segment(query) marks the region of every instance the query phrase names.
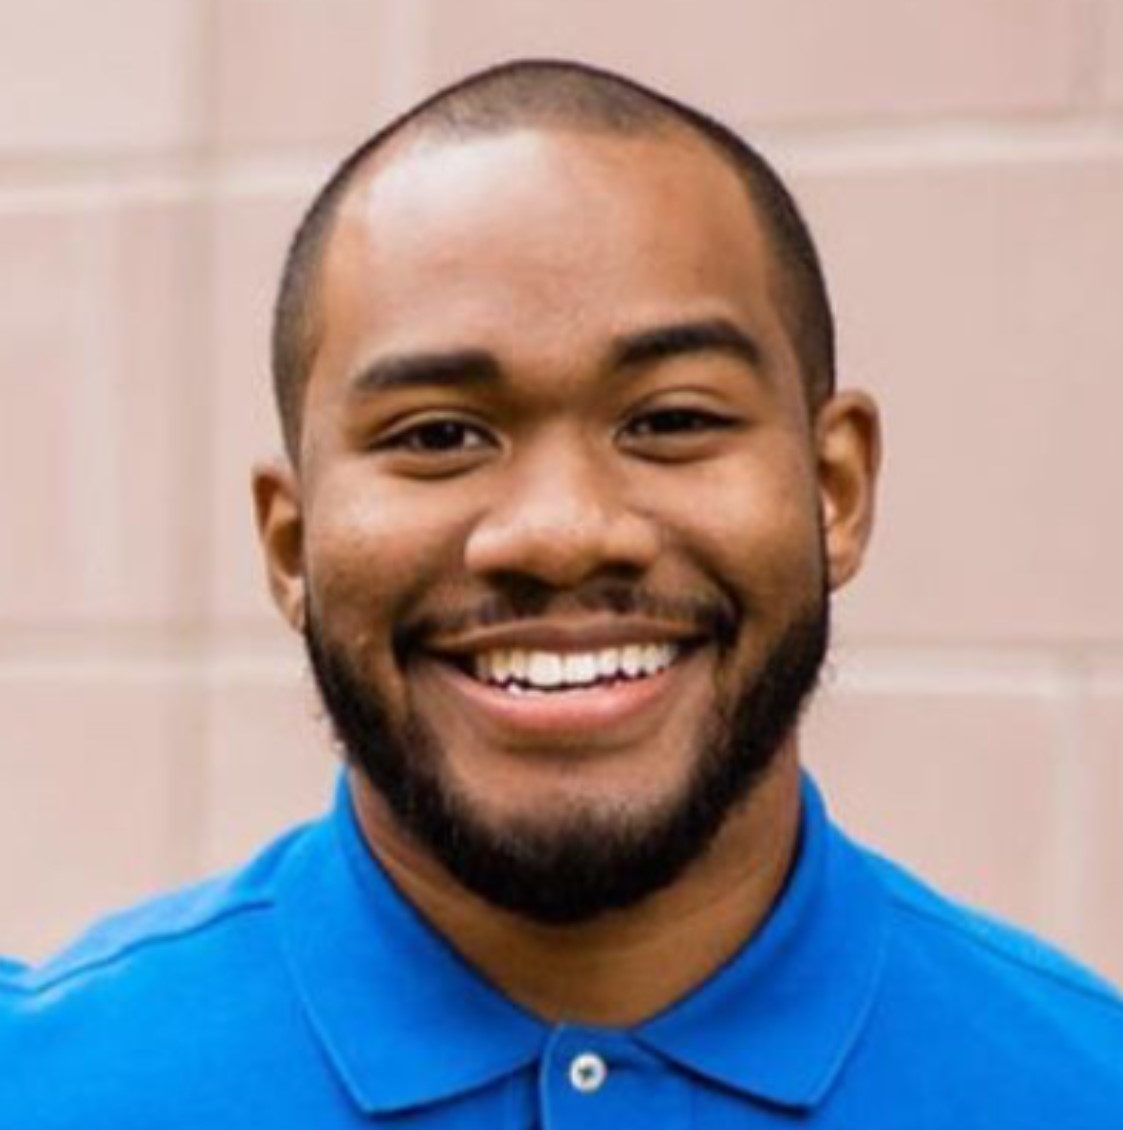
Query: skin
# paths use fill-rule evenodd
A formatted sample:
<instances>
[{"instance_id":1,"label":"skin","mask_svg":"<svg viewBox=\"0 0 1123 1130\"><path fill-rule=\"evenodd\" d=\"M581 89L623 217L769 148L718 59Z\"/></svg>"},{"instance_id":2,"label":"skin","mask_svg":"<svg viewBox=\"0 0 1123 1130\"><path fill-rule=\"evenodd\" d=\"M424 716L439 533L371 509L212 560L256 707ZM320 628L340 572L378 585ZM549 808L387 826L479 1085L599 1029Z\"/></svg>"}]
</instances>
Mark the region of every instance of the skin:
<instances>
[{"instance_id":1,"label":"skin","mask_svg":"<svg viewBox=\"0 0 1123 1130\"><path fill-rule=\"evenodd\" d=\"M441 741L444 771L496 827L522 818L559 828L571 814L651 813L682 788L715 710L727 709L783 631L825 585L836 590L856 572L870 531L878 453L877 409L862 392L839 393L811 416L803 394L797 355L777 300L769 245L735 174L704 144L681 130L634 138L531 128L469 139L405 139L371 165L347 194L326 254L320 294L322 331L307 391L297 469L280 462L257 468L253 487L273 596L291 625L300 628L311 604L324 631L382 693L393 722L419 710ZM675 883L633 906L572 927L547 927L494 908L464 889L399 824L359 772L350 781L363 834L404 892L464 956L512 998L543 1017L612 1025L636 1023L688 992L735 952L768 912L790 865L799 818L797 740L791 736L747 801L732 812L712 845ZM617 629L610 614L583 612L576 597L607 577L657 595L689 595L739 612L737 637L727 649L706 641L667 673L664 693L619 721L561 726L519 727L494 718L465 698L440 654L466 655L494 641L472 612L516 581L549 595L531 627L551 639ZM754 355L712 343L621 364L621 345L668 327L718 321L755 342ZM639 616L623 629L675 637L684 624ZM394 646L396 634L425 622L433 629L408 656ZM404 358L415 377L408 387L374 387L370 374L402 373ZM418 357L445 357L441 380L417 379ZM485 382L466 376L465 351L494 370Z\"/></svg>"}]
</instances>

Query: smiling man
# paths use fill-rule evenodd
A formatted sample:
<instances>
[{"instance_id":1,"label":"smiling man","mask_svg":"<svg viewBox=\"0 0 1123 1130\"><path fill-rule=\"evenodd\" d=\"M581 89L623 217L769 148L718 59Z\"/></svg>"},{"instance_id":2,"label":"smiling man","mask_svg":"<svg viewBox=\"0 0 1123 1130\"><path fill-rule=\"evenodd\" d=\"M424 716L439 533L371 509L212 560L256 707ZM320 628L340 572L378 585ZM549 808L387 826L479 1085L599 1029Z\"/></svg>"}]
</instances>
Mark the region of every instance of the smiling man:
<instances>
[{"instance_id":1,"label":"smiling man","mask_svg":"<svg viewBox=\"0 0 1123 1130\"><path fill-rule=\"evenodd\" d=\"M870 530L879 445L877 411L866 394L835 389L831 315L814 248L792 200L764 160L724 127L627 80L572 65L530 62L475 75L400 118L350 157L321 192L294 238L277 303L273 367L288 458L257 470L253 488L270 583L281 612L300 633L347 762L334 813L274 845L244 870L107 921L45 967L0 973L0 1112L16 1126L609 1127L1105 1127L1123 1124L1123 1004L1105 984L1025 936L967 912L845 839L799 766L797 722L827 650L829 597L857 571Z\"/></svg>"}]
</instances>

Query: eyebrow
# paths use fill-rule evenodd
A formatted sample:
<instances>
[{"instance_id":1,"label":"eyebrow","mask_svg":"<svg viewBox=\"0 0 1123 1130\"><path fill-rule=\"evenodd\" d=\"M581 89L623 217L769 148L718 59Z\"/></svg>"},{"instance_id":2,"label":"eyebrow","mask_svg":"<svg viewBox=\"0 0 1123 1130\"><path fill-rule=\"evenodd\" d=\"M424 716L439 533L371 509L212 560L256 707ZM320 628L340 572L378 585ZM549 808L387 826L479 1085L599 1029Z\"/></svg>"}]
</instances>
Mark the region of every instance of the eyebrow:
<instances>
[{"instance_id":1,"label":"eyebrow","mask_svg":"<svg viewBox=\"0 0 1123 1130\"><path fill-rule=\"evenodd\" d=\"M716 352L731 355L759 371L763 370L763 355L760 346L751 335L731 321L723 318L708 319L656 327L623 337L617 341L613 350L613 368L635 368L676 357L702 353Z\"/></svg>"},{"instance_id":2,"label":"eyebrow","mask_svg":"<svg viewBox=\"0 0 1123 1130\"><path fill-rule=\"evenodd\" d=\"M500 365L493 355L483 350L467 349L436 352L426 352L392 355L377 359L362 368L351 378L350 389L352 393L363 395L392 390L425 387L458 387L497 384L501 379Z\"/></svg>"},{"instance_id":3,"label":"eyebrow","mask_svg":"<svg viewBox=\"0 0 1123 1130\"><path fill-rule=\"evenodd\" d=\"M497 385L503 381L502 365L492 353L481 349L455 350L394 354L376 359L359 370L349 381L351 394L362 396L388 391L415 388L459 388ZM609 350L609 370L615 371L640 368L677 357L716 352L734 356L758 372L763 370L762 351L753 336L723 317L658 326L618 337Z\"/></svg>"}]
</instances>

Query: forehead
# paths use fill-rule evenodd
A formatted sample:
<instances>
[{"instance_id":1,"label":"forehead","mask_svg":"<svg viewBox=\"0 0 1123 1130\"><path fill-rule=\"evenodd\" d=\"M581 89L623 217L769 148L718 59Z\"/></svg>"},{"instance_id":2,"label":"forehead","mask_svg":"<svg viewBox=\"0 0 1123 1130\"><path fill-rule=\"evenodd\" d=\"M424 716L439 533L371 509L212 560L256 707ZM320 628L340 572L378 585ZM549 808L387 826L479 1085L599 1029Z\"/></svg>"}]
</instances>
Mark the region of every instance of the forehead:
<instances>
[{"instance_id":1,"label":"forehead","mask_svg":"<svg viewBox=\"0 0 1123 1130\"><path fill-rule=\"evenodd\" d=\"M637 136L523 129L465 139L417 138L396 146L361 174L340 205L320 278L320 354L313 374L346 370L377 352L471 347L489 349L512 363L564 361L610 337L652 324L692 317L727 317L745 323L782 353L787 347L771 284L767 241L740 177L706 144L683 131Z\"/></svg>"}]
</instances>

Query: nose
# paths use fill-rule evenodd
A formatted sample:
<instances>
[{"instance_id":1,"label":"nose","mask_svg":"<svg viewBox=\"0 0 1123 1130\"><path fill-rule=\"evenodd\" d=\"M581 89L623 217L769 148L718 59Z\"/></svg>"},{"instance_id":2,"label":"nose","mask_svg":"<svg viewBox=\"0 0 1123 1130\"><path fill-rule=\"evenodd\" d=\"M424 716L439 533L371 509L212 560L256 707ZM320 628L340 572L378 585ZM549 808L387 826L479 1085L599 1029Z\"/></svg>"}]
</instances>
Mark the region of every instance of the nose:
<instances>
[{"instance_id":1,"label":"nose","mask_svg":"<svg viewBox=\"0 0 1123 1130\"><path fill-rule=\"evenodd\" d=\"M514 457L496 490L497 497L470 532L465 551L467 569L479 575L521 575L559 589L572 588L604 571L643 572L652 564L660 549L657 525L650 516L625 501L621 469L612 467L613 454L597 454L580 441L557 439Z\"/></svg>"}]
</instances>

